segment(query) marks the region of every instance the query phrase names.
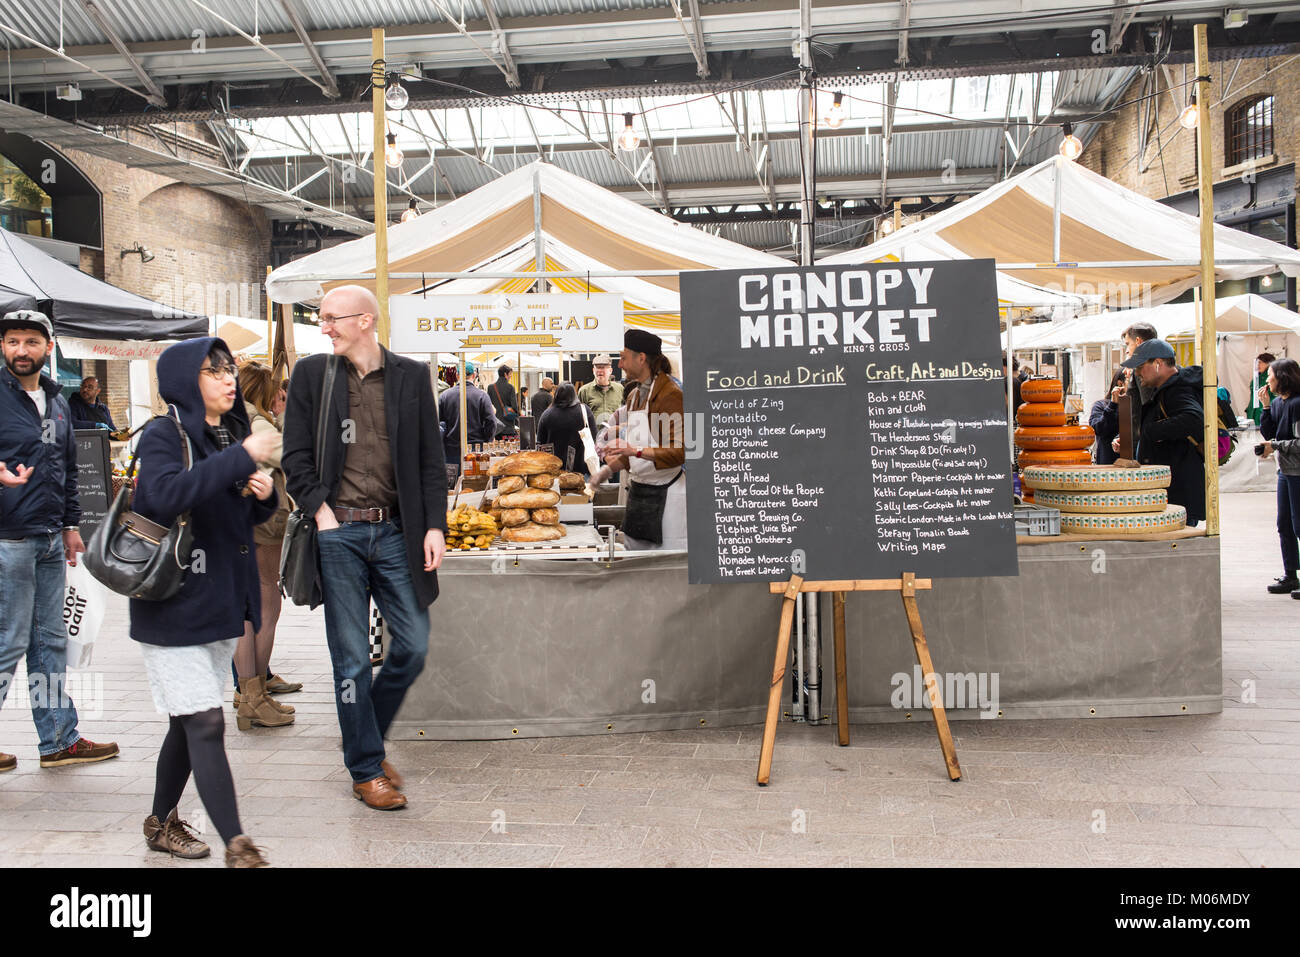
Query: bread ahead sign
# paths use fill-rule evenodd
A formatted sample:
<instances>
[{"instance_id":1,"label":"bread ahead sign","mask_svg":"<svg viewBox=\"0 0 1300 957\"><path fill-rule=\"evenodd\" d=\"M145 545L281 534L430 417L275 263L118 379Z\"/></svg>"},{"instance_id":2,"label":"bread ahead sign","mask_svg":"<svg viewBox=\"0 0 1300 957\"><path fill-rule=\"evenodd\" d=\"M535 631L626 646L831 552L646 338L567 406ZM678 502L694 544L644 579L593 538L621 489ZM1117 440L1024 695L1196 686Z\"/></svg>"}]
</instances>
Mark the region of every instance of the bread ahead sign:
<instances>
[{"instance_id":1,"label":"bread ahead sign","mask_svg":"<svg viewBox=\"0 0 1300 957\"><path fill-rule=\"evenodd\" d=\"M538 351L609 352L621 349L623 341L623 300L618 294L494 294L476 295L402 295L390 297L391 350L408 354L476 351Z\"/></svg>"}]
</instances>

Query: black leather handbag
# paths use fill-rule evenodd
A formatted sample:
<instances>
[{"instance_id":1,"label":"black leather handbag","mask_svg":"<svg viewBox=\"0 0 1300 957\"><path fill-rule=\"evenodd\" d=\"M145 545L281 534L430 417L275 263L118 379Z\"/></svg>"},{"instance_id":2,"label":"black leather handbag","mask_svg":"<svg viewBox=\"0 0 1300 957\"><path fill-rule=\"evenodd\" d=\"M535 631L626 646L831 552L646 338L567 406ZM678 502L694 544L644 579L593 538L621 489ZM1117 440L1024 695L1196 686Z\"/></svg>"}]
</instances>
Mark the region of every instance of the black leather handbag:
<instances>
[{"instance_id":1,"label":"black leather handbag","mask_svg":"<svg viewBox=\"0 0 1300 957\"><path fill-rule=\"evenodd\" d=\"M315 519L314 515L306 515L300 506L294 509L288 517L282 547L279 571L279 584L282 595L297 605L317 608L324 600ZM337 372L338 357L331 356L328 360L322 389L315 440L315 461L317 476L322 478L324 446L327 417Z\"/></svg>"},{"instance_id":2,"label":"black leather handbag","mask_svg":"<svg viewBox=\"0 0 1300 957\"><path fill-rule=\"evenodd\" d=\"M138 455L138 446L128 466L126 478L107 515L92 537L82 558L91 576L115 593L146 601L164 601L174 596L182 586L193 539L189 513L183 513L167 528L131 510L134 491L134 476ZM168 415L159 417L173 421L179 433L186 471L192 466L192 448L173 406L169 406Z\"/></svg>"}]
</instances>

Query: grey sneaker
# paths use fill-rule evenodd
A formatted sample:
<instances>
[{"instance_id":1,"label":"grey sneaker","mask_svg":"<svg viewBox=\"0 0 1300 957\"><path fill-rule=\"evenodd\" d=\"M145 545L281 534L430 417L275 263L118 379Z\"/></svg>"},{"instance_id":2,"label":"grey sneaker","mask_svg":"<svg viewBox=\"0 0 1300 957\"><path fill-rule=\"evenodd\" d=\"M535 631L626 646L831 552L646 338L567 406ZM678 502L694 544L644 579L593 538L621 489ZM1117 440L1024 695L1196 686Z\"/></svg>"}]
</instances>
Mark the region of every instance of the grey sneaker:
<instances>
[{"instance_id":1,"label":"grey sneaker","mask_svg":"<svg viewBox=\"0 0 1300 957\"><path fill-rule=\"evenodd\" d=\"M189 825L178 818L177 812L174 808L163 823L154 815L150 815L144 823L143 829L147 846L154 850L169 853L173 856L188 859L196 859L210 856L210 847L199 839L188 830Z\"/></svg>"}]
</instances>

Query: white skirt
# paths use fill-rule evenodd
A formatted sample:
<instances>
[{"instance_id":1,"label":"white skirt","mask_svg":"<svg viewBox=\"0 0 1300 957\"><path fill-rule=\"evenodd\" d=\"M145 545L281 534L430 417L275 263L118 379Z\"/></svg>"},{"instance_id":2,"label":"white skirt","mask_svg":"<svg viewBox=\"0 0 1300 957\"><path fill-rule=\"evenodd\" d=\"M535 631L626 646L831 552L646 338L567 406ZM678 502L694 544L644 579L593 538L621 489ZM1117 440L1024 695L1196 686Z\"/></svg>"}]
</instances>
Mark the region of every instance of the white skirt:
<instances>
[{"instance_id":1,"label":"white skirt","mask_svg":"<svg viewBox=\"0 0 1300 957\"><path fill-rule=\"evenodd\" d=\"M194 714L202 711L222 708L231 674L232 657L238 641L237 637L199 645L175 647L139 643L155 707L159 713L176 716Z\"/></svg>"}]
</instances>

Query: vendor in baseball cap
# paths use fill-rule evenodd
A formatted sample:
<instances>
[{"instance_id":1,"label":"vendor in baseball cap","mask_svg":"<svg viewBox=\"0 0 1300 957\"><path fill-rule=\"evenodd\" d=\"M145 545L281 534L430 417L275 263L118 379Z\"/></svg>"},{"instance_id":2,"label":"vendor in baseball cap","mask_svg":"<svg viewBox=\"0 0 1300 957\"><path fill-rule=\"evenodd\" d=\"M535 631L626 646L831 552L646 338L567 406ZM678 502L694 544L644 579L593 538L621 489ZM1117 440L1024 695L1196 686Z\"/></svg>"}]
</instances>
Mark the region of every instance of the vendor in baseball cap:
<instances>
[{"instance_id":1,"label":"vendor in baseball cap","mask_svg":"<svg viewBox=\"0 0 1300 957\"><path fill-rule=\"evenodd\" d=\"M31 330L40 331L48 341L53 341L54 337L52 325L48 317L40 311L23 309L6 313L0 319L0 333L15 329Z\"/></svg>"},{"instance_id":2,"label":"vendor in baseball cap","mask_svg":"<svg viewBox=\"0 0 1300 957\"><path fill-rule=\"evenodd\" d=\"M1155 359L1175 360L1176 356L1174 349L1165 341L1161 339L1152 339L1140 343L1129 358L1121 363L1124 368L1136 369Z\"/></svg>"}]
</instances>

